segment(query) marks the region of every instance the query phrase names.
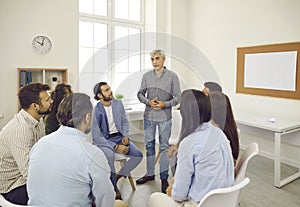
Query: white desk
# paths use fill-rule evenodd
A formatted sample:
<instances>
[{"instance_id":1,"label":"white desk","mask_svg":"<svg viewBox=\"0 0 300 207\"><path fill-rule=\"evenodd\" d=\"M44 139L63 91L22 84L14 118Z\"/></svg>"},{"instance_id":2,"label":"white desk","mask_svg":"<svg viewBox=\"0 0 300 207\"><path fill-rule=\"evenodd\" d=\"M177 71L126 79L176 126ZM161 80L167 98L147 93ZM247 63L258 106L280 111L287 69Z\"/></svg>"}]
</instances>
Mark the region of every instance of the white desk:
<instances>
[{"instance_id":1,"label":"white desk","mask_svg":"<svg viewBox=\"0 0 300 207\"><path fill-rule=\"evenodd\" d=\"M281 139L283 135L300 131L300 121L282 120L276 120L274 123L270 122L268 118L257 118L256 119L254 115L244 114L237 114L236 119L237 125L240 126L244 125L245 126L261 129L269 131L273 133L274 133L275 144L274 145L274 185L279 188L300 177L300 165L299 167L299 171L292 175L288 177L281 180L281 171L280 167L281 163L280 153L281 149Z\"/></svg>"},{"instance_id":2,"label":"white desk","mask_svg":"<svg viewBox=\"0 0 300 207\"><path fill-rule=\"evenodd\" d=\"M125 110L127 117L127 118L129 122L134 121L141 121L143 120L143 116L145 108L146 107L139 107L137 108L133 108L127 109Z\"/></svg>"},{"instance_id":3,"label":"white desk","mask_svg":"<svg viewBox=\"0 0 300 207\"><path fill-rule=\"evenodd\" d=\"M130 135L141 135L143 131L143 116L145 108L145 106L136 104L137 105L130 105L130 107L125 107L125 110L128 122L129 122L129 131ZM139 138L138 140L140 140ZM141 140L143 140L142 138Z\"/></svg>"}]
</instances>

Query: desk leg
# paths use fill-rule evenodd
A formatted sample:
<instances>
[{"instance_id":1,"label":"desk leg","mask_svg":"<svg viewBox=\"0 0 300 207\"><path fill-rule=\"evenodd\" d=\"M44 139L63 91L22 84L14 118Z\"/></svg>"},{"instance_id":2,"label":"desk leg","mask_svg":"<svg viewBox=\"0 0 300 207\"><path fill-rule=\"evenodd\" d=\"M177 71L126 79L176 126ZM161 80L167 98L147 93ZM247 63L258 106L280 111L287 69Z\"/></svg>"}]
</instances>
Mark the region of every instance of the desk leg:
<instances>
[{"instance_id":1,"label":"desk leg","mask_svg":"<svg viewBox=\"0 0 300 207\"><path fill-rule=\"evenodd\" d=\"M298 172L291 175L281 180L281 158L280 154L281 150L281 136L285 134L279 133L275 133L275 147L274 156L275 154L274 161L274 185L279 188L280 188L285 185L300 177L300 167Z\"/></svg>"},{"instance_id":2,"label":"desk leg","mask_svg":"<svg viewBox=\"0 0 300 207\"><path fill-rule=\"evenodd\" d=\"M281 148L280 150L281 140L281 134L279 133L275 133L275 139L274 156L274 185L277 187L281 187L280 183L281 177L281 173L280 154Z\"/></svg>"}]
</instances>

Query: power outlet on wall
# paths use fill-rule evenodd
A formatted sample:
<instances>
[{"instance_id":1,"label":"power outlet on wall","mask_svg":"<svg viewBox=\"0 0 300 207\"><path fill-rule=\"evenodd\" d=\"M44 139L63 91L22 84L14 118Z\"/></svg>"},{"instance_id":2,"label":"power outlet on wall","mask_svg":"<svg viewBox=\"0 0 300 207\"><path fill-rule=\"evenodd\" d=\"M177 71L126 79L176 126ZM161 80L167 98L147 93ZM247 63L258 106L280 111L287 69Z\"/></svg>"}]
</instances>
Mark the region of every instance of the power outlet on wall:
<instances>
[{"instance_id":1,"label":"power outlet on wall","mask_svg":"<svg viewBox=\"0 0 300 207\"><path fill-rule=\"evenodd\" d=\"M4 117L3 113L0 113L0 119L3 119Z\"/></svg>"}]
</instances>

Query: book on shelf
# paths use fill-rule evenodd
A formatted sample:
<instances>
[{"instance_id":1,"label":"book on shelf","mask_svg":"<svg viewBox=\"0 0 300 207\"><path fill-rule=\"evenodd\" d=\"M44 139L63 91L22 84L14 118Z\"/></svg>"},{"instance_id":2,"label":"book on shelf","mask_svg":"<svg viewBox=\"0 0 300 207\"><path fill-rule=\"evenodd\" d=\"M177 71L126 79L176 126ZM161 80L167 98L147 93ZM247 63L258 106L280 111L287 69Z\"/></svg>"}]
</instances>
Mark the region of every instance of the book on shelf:
<instances>
[{"instance_id":1,"label":"book on shelf","mask_svg":"<svg viewBox=\"0 0 300 207\"><path fill-rule=\"evenodd\" d=\"M21 70L20 73L20 87L21 87L32 82L32 75L31 71L29 71Z\"/></svg>"}]
</instances>

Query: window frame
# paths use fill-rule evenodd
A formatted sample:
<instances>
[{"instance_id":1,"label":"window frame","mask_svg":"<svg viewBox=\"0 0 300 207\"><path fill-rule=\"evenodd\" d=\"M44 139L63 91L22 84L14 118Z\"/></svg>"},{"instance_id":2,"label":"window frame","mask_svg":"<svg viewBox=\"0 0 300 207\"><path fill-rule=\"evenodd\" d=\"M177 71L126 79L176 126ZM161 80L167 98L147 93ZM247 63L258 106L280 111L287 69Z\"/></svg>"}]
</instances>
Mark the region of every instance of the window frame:
<instances>
[{"instance_id":1,"label":"window frame","mask_svg":"<svg viewBox=\"0 0 300 207\"><path fill-rule=\"evenodd\" d=\"M140 29L140 35L141 33L140 42L140 72L144 65L144 45L143 41L144 39L143 35L145 31L145 11L144 7L145 3L145 0L141 0L140 11L140 22L129 20L115 18L115 0L107 0L107 6L108 8L107 12L107 16L103 16L92 14L83 13L79 12L79 18L78 23L82 21L87 22L105 24L107 25L107 40L108 50L108 68L112 68L107 72L107 81L111 86L114 90L116 88L115 79L116 75L115 66L116 62L115 61L115 55L116 49L111 47L115 44L111 44L115 39L115 27L120 26L129 28ZM127 76L134 72L127 71ZM93 60L93 72L91 73L95 73L94 64ZM83 47L79 45L79 50ZM93 51L98 47L93 47ZM79 70L83 70L80 67ZM80 55L78 59L80 60ZM129 48L126 49L129 51ZM128 58L129 60L129 55ZM79 87L80 89L80 84Z\"/></svg>"}]
</instances>

